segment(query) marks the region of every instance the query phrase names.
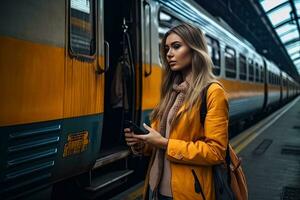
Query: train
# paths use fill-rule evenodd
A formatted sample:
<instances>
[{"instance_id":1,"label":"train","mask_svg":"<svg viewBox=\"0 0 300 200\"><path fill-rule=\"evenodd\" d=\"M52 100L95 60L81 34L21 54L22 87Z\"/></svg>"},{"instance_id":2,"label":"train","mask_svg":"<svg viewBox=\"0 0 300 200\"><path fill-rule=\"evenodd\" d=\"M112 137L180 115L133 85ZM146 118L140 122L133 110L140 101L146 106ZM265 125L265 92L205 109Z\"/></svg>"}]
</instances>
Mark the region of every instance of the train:
<instances>
[{"instance_id":1,"label":"train","mask_svg":"<svg viewBox=\"0 0 300 200\"><path fill-rule=\"evenodd\" d=\"M56 199L72 197L92 199L100 197L134 182L143 180L147 164L147 158L132 155L124 140L123 127L124 120L131 120L140 125L144 123L149 124L149 115L159 101L162 70L159 54L160 41L165 32L172 27L184 22L198 26L205 34L210 55L214 64L213 73L224 86L229 98L230 116L231 124L284 105L300 93L300 84L270 60L259 54L251 44L222 21L213 17L193 0L178 1L164 0L50 0L31 0L23 1L11 0L2 2L0 9L0 88L1 95L0 102L0 199L40 199Z\"/></svg>"}]
</instances>

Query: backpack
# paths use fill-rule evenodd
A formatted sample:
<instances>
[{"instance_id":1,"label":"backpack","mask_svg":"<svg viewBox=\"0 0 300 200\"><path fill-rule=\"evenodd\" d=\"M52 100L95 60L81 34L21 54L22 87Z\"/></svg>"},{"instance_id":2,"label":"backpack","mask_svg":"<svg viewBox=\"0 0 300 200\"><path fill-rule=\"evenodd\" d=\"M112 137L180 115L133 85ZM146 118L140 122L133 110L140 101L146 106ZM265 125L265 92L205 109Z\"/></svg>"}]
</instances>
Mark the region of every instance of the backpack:
<instances>
[{"instance_id":1,"label":"backpack","mask_svg":"<svg viewBox=\"0 0 300 200\"><path fill-rule=\"evenodd\" d=\"M213 165L213 174L216 197L216 200L248 200L248 190L245 176L241 166L241 161L234 151L230 144L228 143L226 151L226 159L225 157L226 164L224 163L217 165ZM207 113L207 105L206 103L207 91L209 87L212 83L209 83L203 90L201 95L202 99L200 107L200 118L202 126L204 127L205 118Z\"/></svg>"}]
</instances>

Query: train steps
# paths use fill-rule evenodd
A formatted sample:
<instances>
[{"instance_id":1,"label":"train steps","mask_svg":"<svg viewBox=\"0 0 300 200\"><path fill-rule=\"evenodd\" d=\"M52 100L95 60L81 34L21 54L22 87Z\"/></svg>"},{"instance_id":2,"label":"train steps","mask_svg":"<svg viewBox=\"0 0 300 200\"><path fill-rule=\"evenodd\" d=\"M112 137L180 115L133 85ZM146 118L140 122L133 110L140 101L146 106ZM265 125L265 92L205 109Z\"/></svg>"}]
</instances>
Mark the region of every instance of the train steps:
<instances>
[{"instance_id":1,"label":"train steps","mask_svg":"<svg viewBox=\"0 0 300 200\"><path fill-rule=\"evenodd\" d=\"M96 160L96 161L90 173L89 182L83 189L83 197L86 199L94 199L106 193L123 184L127 181L129 175L130 175L135 171L128 169L127 160L130 152L127 148L123 150L118 150L114 152L110 152L110 153Z\"/></svg>"}]
</instances>

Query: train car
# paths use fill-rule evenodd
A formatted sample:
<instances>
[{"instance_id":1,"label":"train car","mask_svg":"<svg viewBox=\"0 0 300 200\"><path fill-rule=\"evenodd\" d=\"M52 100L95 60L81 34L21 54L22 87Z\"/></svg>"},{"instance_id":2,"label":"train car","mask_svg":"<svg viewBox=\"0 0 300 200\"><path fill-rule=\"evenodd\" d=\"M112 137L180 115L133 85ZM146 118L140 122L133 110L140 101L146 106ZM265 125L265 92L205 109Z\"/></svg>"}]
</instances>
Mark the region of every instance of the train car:
<instances>
[{"instance_id":1,"label":"train car","mask_svg":"<svg viewBox=\"0 0 300 200\"><path fill-rule=\"evenodd\" d=\"M131 120L138 124L149 123L149 115L159 101L162 70L159 55L160 39L169 28L185 21L199 27L206 35L209 51L214 64L213 72L224 86L229 95L230 113L230 122L234 123L263 111L266 106L278 101L278 85L272 83L273 74L278 75L278 68L256 52L252 45L232 30L223 22L214 18L192 0L183 1L159 0L121 0L117 1L99 0L68 0L36 1L32 0L22 1L11 0L2 2L0 9L0 87L2 94L0 102L0 198L4 199L49 197L58 198L95 198L103 195L125 183L132 183L143 179L147 164L147 158L133 157L125 144L123 130L125 120ZM282 100L288 100L288 76L282 71Z\"/></svg>"},{"instance_id":2,"label":"train car","mask_svg":"<svg viewBox=\"0 0 300 200\"><path fill-rule=\"evenodd\" d=\"M280 81L281 73L280 69L272 62L268 61L266 61L267 65L266 81L267 83L267 98L266 103L267 101L266 107L271 109L272 107L277 106L278 106L282 97L282 92L281 85Z\"/></svg>"}]
</instances>

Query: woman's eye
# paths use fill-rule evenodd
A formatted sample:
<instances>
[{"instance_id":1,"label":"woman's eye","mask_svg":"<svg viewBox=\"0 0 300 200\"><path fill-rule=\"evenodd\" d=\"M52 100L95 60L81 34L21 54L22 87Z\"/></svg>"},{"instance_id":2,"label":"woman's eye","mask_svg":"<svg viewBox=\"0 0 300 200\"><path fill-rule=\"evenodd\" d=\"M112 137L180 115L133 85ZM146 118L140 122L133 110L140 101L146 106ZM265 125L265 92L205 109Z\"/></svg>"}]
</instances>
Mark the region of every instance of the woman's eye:
<instances>
[{"instance_id":1,"label":"woman's eye","mask_svg":"<svg viewBox=\"0 0 300 200\"><path fill-rule=\"evenodd\" d=\"M174 44L173 48L176 49L180 48L182 46L179 44Z\"/></svg>"}]
</instances>

